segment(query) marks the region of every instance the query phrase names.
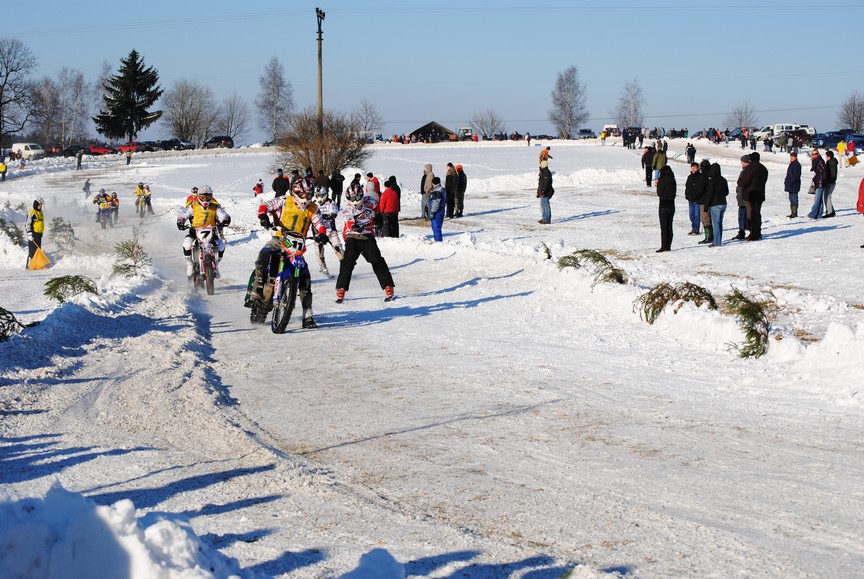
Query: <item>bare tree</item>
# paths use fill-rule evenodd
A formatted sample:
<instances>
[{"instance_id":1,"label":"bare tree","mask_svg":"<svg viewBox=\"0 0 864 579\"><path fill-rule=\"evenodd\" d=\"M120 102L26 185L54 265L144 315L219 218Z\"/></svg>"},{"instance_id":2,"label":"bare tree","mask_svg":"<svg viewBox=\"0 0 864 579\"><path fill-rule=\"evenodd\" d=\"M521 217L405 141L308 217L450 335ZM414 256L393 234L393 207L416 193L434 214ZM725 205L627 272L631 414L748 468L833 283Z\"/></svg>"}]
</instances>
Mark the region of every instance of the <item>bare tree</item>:
<instances>
[{"instance_id":1,"label":"bare tree","mask_svg":"<svg viewBox=\"0 0 864 579\"><path fill-rule=\"evenodd\" d=\"M483 139L490 139L497 133L503 133L507 129L503 118L498 115L493 109L488 110L474 113L469 122L474 132Z\"/></svg>"},{"instance_id":2,"label":"bare tree","mask_svg":"<svg viewBox=\"0 0 864 579\"><path fill-rule=\"evenodd\" d=\"M359 131L368 132L379 132L383 125L383 118L376 108L374 104L365 99L352 111L351 119L357 126Z\"/></svg>"},{"instance_id":3,"label":"bare tree","mask_svg":"<svg viewBox=\"0 0 864 579\"><path fill-rule=\"evenodd\" d=\"M277 146L277 156L270 168L273 172L277 167L313 167L316 171L320 169L329 175L336 168L342 170L349 166L362 166L373 154L372 149L366 147L365 141L358 137L358 127L347 115L325 110L323 116L324 135L319 134L318 125L318 111L316 105L292 116L284 133Z\"/></svg>"},{"instance_id":4,"label":"bare tree","mask_svg":"<svg viewBox=\"0 0 864 579\"><path fill-rule=\"evenodd\" d=\"M171 88L165 93L162 103L164 112L163 122L175 136L181 139L193 141L199 147L209 135L216 119L217 107L211 89L195 81L182 79L175 82Z\"/></svg>"},{"instance_id":5,"label":"bare tree","mask_svg":"<svg viewBox=\"0 0 864 579\"><path fill-rule=\"evenodd\" d=\"M293 87L285 77L284 69L278 59L274 56L265 67L264 73L259 79L260 92L255 102L259 117L260 128L270 136L272 141L276 141L284 131L294 106L293 97Z\"/></svg>"},{"instance_id":6,"label":"bare tree","mask_svg":"<svg viewBox=\"0 0 864 579\"><path fill-rule=\"evenodd\" d=\"M250 116L249 109L244 99L236 93L224 99L221 104L217 112L214 127L216 134L229 136L234 140L246 133L248 128Z\"/></svg>"},{"instance_id":7,"label":"bare tree","mask_svg":"<svg viewBox=\"0 0 864 579\"><path fill-rule=\"evenodd\" d=\"M58 86L62 112L59 142L64 146L70 144L73 139L85 136L87 132L85 126L89 111L88 97L89 87L82 72L68 69L64 67L60 72L58 80Z\"/></svg>"},{"instance_id":8,"label":"bare tree","mask_svg":"<svg viewBox=\"0 0 864 579\"><path fill-rule=\"evenodd\" d=\"M575 66L571 66L557 76L555 87L551 94L552 98L552 108L549 112L549 119L558 132L558 136L562 138L571 138L588 117L588 113L586 109L586 86L580 79L578 70Z\"/></svg>"},{"instance_id":9,"label":"bare tree","mask_svg":"<svg viewBox=\"0 0 864 579\"><path fill-rule=\"evenodd\" d=\"M0 38L0 140L9 135L22 131L33 116L33 107L30 75L36 68L37 60L28 47L15 38Z\"/></svg>"},{"instance_id":10,"label":"bare tree","mask_svg":"<svg viewBox=\"0 0 864 579\"><path fill-rule=\"evenodd\" d=\"M726 116L723 121L725 127L741 128L757 126L758 118L752 106L746 100L733 108Z\"/></svg>"},{"instance_id":11,"label":"bare tree","mask_svg":"<svg viewBox=\"0 0 864 579\"><path fill-rule=\"evenodd\" d=\"M30 88L32 92L32 132L35 138L45 143L61 143L63 116L63 106L60 87L57 83L48 77L43 77L42 79L33 83Z\"/></svg>"},{"instance_id":12,"label":"bare tree","mask_svg":"<svg viewBox=\"0 0 864 579\"><path fill-rule=\"evenodd\" d=\"M615 115L620 131L628 127L642 127L644 121L642 109L644 102L641 88L636 79L626 82L619 99Z\"/></svg>"},{"instance_id":13,"label":"bare tree","mask_svg":"<svg viewBox=\"0 0 864 579\"><path fill-rule=\"evenodd\" d=\"M856 133L861 133L864 128L864 95L859 92L853 92L841 105L837 120L838 124L843 128L850 128Z\"/></svg>"}]
</instances>

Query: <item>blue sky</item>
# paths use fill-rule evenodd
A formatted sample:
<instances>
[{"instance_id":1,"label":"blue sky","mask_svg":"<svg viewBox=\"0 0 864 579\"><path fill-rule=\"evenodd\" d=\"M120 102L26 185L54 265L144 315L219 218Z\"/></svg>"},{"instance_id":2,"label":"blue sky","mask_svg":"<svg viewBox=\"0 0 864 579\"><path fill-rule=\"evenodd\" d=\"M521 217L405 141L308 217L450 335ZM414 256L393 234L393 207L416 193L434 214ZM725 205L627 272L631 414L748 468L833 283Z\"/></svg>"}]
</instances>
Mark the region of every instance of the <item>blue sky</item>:
<instances>
[{"instance_id":1,"label":"blue sky","mask_svg":"<svg viewBox=\"0 0 864 579\"><path fill-rule=\"evenodd\" d=\"M492 110L505 119L508 131L554 132L547 118L556 74L575 64L587 89L588 126L596 130L610 120L624 83L636 79L644 91L646 126L701 128L720 125L730 109L746 100L757 112L759 123L800 122L825 130L836 128L838 105L854 91L864 91L864 69L858 37L864 9L862 3L766 2L735 3L690 1L610 2L449 1L355 2L345 0L291 1L155 0L101 4L49 0L33 10L5 11L1 35L20 39L39 58L38 76L54 76L64 66L95 79L104 60L115 70L133 47L158 71L163 89L182 78L209 84L218 100L237 92L252 107L265 64L276 55L293 86L298 109L317 104L316 6L324 10L324 107L348 113L364 98L375 105L385 120L384 134L407 132L433 119L452 129L465 125L476 112ZM142 138L168 138L167 130L156 124ZM264 140L256 122L244 142Z\"/></svg>"}]
</instances>

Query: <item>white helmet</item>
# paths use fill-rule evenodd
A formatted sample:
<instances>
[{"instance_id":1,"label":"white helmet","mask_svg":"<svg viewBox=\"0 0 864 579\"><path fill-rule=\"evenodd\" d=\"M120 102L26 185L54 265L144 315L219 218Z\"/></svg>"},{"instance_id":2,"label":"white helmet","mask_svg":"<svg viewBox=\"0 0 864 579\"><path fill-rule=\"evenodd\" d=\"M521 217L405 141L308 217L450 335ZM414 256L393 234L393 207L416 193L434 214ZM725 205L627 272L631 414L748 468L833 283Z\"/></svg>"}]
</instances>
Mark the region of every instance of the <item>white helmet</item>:
<instances>
[{"instance_id":1,"label":"white helmet","mask_svg":"<svg viewBox=\"0 0 864 579\"><path fill-rule=\"evenodd\" d=\"M313 192L314 186L311 179L303 177L296 180L292 188L292 194L296 204L299 208L304 209L308 206L313 197Z\"/></svg>"}]
</instances>

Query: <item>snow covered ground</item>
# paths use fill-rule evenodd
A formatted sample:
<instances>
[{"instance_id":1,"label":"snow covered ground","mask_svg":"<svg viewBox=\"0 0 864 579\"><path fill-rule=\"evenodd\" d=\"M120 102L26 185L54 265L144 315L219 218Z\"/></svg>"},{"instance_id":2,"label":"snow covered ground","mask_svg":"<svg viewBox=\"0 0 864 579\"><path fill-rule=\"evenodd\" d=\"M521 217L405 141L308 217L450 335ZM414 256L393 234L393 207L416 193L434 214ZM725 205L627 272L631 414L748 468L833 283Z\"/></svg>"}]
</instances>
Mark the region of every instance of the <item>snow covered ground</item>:
<instances>
[{"instance_id":1,"label":"snow covered ground","mask_svg":"<svg viewBox=\"0 0 864 579\"><path fill-rule=\"evenodd\" d=\"M295 318L284 336L250 324L242 300L252 263L267 237L256 221L252 185L272 181L270 148L137 155L129 167L122 158L92 158L77 172L72 160L44 159L0 184L0 217L21 223L34 197L44 197L46 222L60 215L75 227L74 248L60 248L48 232L44 247L54 263L48 271L24 271L25 251L0 234L0 304L23 322L41 322L0 346L0 575L15 577L200 577L215 576L356 577L556 577L573 568L575 576L853 577L864 569L864 404L864 288L860 282L864 223L854 209L862 169L843 169L834 195L837 217L823 222L789 218L783 186L787 154L762 154L769 173L763 241L708 248L687 234L685 140L674 140L669 150L679 187L673 252L660 254L656 195L645 186L638 152L592 142L379 145L364 172L397 177L403 188L402 238L379 240L396 282L397 301L387 305L368 264L360 260L345 304L333 303L335 284L312 267L316 330L302 330ZM641 320L632 301L659 282L695 282L720 298L736 287L751 297L770 290L779 305L766 356L742 360L730 345L744 340L733 315L691 306L668 308L653 326ZM186 283L174 213L192 187L209 184L234 218L215 296L197 295ZM445 243L435 244L419 215L419 182L425 162L443 179L447 161L464 165L469 181L464 219L445 221ZM135 279L110 278L115 244L133 236L132 188L139 180L151 184L157 216L139 223L144 246L153 259L151 274ZM629 275L627 285L593 284L592 271L556 268L557 258L585 248L600 250ZM556 194L552 201L553 224L541 226L535 193L537 153L551 143ZM102 231L81 189L84 179L121 195L119 227ZM47 279L70 273L96 280L101 291L58 306L41 294ZM701 143L696 157L717 161L733 185L740 169L740 147ZM734 203L726 213L727 240L736 233ZM334 254L327 253L330 271L339 270Z\"/></svg>"}]
</instances>

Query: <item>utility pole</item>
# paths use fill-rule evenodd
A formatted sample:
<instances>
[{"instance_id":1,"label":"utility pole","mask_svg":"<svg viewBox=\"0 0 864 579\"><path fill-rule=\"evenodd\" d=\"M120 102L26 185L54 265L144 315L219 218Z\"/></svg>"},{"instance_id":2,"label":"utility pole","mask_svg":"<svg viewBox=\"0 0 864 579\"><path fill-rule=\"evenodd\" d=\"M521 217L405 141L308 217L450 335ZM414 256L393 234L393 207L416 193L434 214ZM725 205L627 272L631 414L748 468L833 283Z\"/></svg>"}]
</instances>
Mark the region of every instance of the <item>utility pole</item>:
<instances>
[{"instance_id":1,"label":"utility pole","mask_svg":"<svg viewBox=\"0 0 864 579\"><path fill-rule=\"evenodd\" d=\"M321 27L322 23L325 18L325 13L321 9L316 7L316 12L318 28L317 32L318 52L318 129L319 137L323 137L323 83L322 79L323 75L322 58L322 37L323 33Z\"/></svg>"}]
</instances>

